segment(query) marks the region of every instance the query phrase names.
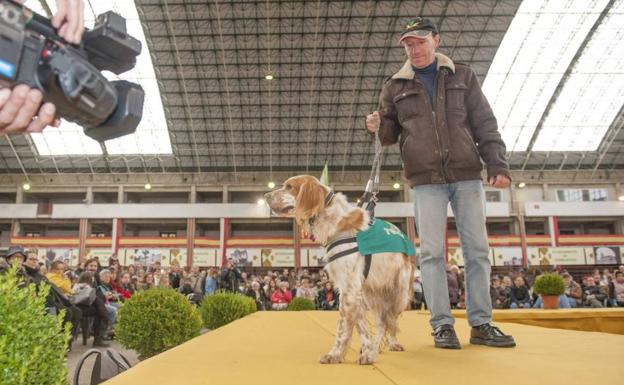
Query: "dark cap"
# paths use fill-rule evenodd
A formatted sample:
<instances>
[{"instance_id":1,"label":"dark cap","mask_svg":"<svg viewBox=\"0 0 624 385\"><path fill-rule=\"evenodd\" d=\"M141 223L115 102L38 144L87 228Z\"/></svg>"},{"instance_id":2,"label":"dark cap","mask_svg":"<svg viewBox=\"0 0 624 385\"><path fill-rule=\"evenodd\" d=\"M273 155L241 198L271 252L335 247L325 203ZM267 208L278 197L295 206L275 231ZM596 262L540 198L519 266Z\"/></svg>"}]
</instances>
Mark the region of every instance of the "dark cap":
<instances>
[{"instance_id":1,"label":"dark cap","mask_svg":"<svg viewBox=\"0 0 624 385\"><path fill-rule=\"evenodd\" d=\"M399 43L401 43L405 38L412 37L423 39L427 37L432 32L436 34L439 33L436 25L431 20L419 17L412 19L405 25L405 27L401 33Z\"/></svg>"},{"instance_id":2,"label":"dark cap","mask_svg":"<svg viewBox=\"0 0 624 385\"><path fill-rule=\"evenodd\" d=\"M12 246L8 249L7 253L3 257L8 260L11 257L15 255L21 254L25 260L27 252L20 246Z\"/></svg>"}]
</instances>

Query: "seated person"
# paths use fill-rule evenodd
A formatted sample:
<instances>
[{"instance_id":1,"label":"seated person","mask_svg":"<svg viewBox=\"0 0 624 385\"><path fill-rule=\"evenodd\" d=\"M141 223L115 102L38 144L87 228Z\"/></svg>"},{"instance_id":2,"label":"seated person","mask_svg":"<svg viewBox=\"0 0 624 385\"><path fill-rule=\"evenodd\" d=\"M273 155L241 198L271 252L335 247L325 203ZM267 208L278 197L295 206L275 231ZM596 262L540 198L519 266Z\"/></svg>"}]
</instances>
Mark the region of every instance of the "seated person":
<instances>
[{"instance_id":1,"label":"seated person","mask_svg":"<svg viewBox=\"0 0 624 385\"><path fill-rule=\"evenodd\" d=\"M490 295L493 309L504 309L508 307L508 298L503 287L501 287L501 283L498 277L495 276L491 278Z\"/></svg>"},{"instance_id":2,"label":"seated person","mask_svg":"<svg viewBox=\"0 0 624 385\"><path fill-rule=\"evenodd\" d=\"M602 287L595 284L595 280L590 277L586 280L586 286L583 292L583 305L586 307L599 308L603 307L604 302L607 297L607 295L602 288Z\"/></svg>"},{"instance_id":3,"label":"seated person","mask_svg":"<svg viewBox=\"0 0 624 385\"><path fill-rule=\"evenodd\" d=\"M335 310L339 308L339 294L337 290L333 288L333 285L331 281L326 281L324 287L319 293L317 297L317 308L323 310Z\"/></svg>"},{"instance_id":4,"label":"seated person","mask_svg":"<svg viewBox=\"0 0 624 385\"><path fill-rule=\"evenodd\" d=\"M255 300L257 310L267 310L267 298L264 291L261 286L260 283L255 280L251 282L251 286L245 294Z\"/></svg>"},{"instance_id":5,"label":"seated person","mask_svg":"<svg viewBox=\"0 0 624 385\"><path fill-rule=\"evenodd\" d=\"M279 284L279 289L273 292L271 299L271 306L272 310L285 310L288 306L292 299L292 294L290 290L289 291L289 286L288 281L281 281Z\"/></svg>"},{"instance_id":6,"label":"seated person","mask_svg":"<svg viewBox=\"0 0 624 385\"><path fill-rule=\"evenodd\" d=\"M514 279L514 284L511 288L510 293L510 309L525 308L531 308L531 296L528 288L523 277L519 276Z\"/></svg>"},{"instance_id":7,"label":"seated person","mask_svg":"<svg viewBox=\"0 0 624 385\"><path fill-rule=\"evenodd\" d=\"M70 279L66 277L64 273L66 268L64 262L57 260L50 265L50 269L46 276L47 279L58 287L61 292L67 296L70 296L73 292L71 283Z\"/></svg>"},{"instance_id":8,"label":"seated person","mask_svg":"<svg viewBox=\"0 0 624 385\"><path fill-rule=\"evenodd\" d=\"M301 278L301 286L297 289L296 293L296 297L300 297L308 299L314 302L316 298L317 294L316 288L312 287L310 287L310 280L309 278L305 276Z\"/></svg>"},{"instance_id":9,"label":"seated person","mask_svg":"<svg viewBox=\"0 0 624 385\"><path fill-rule=\"evenodd\" d=\"M618 271L616 271L615 276L615 280L613 283L614 290L614 294L617 306L622 307L624 307L624 272Z\"/></svg>"}]
</instances>

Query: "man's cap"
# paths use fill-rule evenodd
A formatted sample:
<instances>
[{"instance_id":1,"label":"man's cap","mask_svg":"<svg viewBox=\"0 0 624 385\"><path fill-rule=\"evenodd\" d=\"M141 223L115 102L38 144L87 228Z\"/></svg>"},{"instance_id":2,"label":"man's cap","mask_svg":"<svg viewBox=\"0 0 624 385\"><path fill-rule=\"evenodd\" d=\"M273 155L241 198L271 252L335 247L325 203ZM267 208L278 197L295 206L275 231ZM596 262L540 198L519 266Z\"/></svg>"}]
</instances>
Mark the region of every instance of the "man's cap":
<instances>
[{"instance_id":1,"label":"man's cap","mask_svg":"<svg viewBox=\"0 0 624 385\"><path fill-rule=\"evenodd\" d=\"M8 260L12 256L20 254L25 258L27 253L21 246L11 246L8 250L4 257Z\"/></svg>"},{"instance_id":2,"label":"man's cap","mask_svg":"<svg viewBox=\"0 0 624 385\"><path fill-rule=\"evenodd\" d=\"M437 27L434 22L428 19L419 17L409 20L405 27L401 33L401 36L399 42L400 44L405 39L409 37L413 37L417 38L422 39L426 38L430 33L439 33Z\"/></svg>"}]
</instances>

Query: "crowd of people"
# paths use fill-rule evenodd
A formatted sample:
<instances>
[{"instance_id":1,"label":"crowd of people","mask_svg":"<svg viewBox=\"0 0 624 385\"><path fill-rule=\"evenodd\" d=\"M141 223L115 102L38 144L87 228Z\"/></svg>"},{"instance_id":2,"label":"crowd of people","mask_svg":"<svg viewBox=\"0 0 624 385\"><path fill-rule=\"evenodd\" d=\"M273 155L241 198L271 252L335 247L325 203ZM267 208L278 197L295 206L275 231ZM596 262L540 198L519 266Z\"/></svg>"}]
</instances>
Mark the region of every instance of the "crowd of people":
<instances>
[{"instance_id":1,"label":"crowd of people","mask_svg":"<svg viewBox=\"0 0 624 385\"><path fill-rule=\"evenodd\" d=\"M149 266L137 265L122 266L113 254L104 266L97 258L88 259L75 268L60 260L44 263L39 261L38 257L19 247L12 247L0 260L0 273L15 264L26 283L34 283L37 287L44 281L53 284L46 303L50 312L57 313L64 308L66 322L72 323L72 336L76 335L82 317L93 317L94 346L108 346L108 342L113 336L113 327L119 307L136 292L156 287L170 288L178 291L187 297L191 303L198 304L204 296L211 295L220 290L249 296L255 300L258 310L285 310L294 297L310 299L318 310L338 310L340 295L323 270L314 271L305 268L297 270L286 268L258 273L245 271L237 267L235 260L230 260L220 269L215 268L181 267L175 262L165 267L158 261ZM554 270L564 278L566 292L559 298L560 308L592 307L624 307L624 265L614 270L596 270L591 274L585 274L578 283L565 269ZM542 306L541 298L532 290L535 279L542 272L533 270L517 269L506 275L493 274L491 278L490 293L493 309L538 308ZM453 308L465 308L464 270L454 265L446 265L446 272L449 290L449 299ZM414 291L412 309L427 309L420 273L416 268L413 286Z\"/></svg>"},{"instance_id":2,"label":"crowd of people","mask_svg":"<svg viewBox=\"0 0 624 385\"><path fill-rule=\"evenodd\" d=\"M558 274L563 278L565 286L565 293L559 297L559 308L579 308L624 307L624 264L615 269L594 269L593 272L577 275L578 283L573 275L562 267L556 267L552 272ZM490 280L490 295L493 309L543 308L542 299L533 289L535 279L544 272L538 269L516 269L506 274L492 274ZM454 265L446 265L446 274L448 283L450 304L454 308L465 309L465 295L464 270ZM418 272L414 282L414 297L413 308L427 307L424 301L423 286Z\"/></svg>"}]
</instances>

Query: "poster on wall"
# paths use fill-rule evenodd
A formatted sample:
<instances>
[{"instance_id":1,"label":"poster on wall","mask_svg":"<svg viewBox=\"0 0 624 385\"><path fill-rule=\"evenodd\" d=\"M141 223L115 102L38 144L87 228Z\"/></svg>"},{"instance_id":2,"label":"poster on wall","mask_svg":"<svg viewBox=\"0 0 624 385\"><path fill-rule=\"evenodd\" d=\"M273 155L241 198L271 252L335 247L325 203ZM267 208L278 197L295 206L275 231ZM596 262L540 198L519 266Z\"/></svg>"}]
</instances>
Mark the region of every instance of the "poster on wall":
<instances>
[{"instance_id":1,"label":"poster on wall","mask_svg":"<svg viewBox=\"0 0 624 385\"><path fill-rule=\"evenodd\" d=\"M464 260L463 253L461 247L449 247L447 250L447 255L448 259L447 260L449 265L464 266Z\"/></svg>"},{"instance_id":2,"label":"poster on wall","mask_svg":"<svg viewBox=\"0 0 624 385\"><path fill-rule=\"evenodd\" d=\"M491 252L493 255L493 261L495 266L522 266L522 249L519 247L501 247L499 248L493 248Z\"/></svg>"},{"instance_id":3,"label":"poster on wall","mask_svg":"<svg viewBox=\"0 0 624 385\"><path fill-rule=\"evenodd\" d=\"M176 263L179 265L177 266L183 267L187 266L187 252L186 248L173 248L169 250L170 259L169 260L169 264Z\"/></svg>"},{"instance_id":4,"label":"poster on wall","mask_svg":"<svg viewBox=\"0 0 624 385\"><path fill-rule=\"evenodd\" d=\"M588 253L592 255L591 261L588 257L587 263L590 264L604 265L611 264L621 264L621 248L618 246L593 246L595 247L585 249Z\"/></svg>"},{"instance_id":5,"label":"poster on wall","mask_svg":"<svg viewBox=\"0 0 624 385\"><path fill-rule=\"evenodd\" d=\"M160 262L162 266L168 266L170 257L170 249L137 248L135 249L125 249L125 258L124 265L128 265L132 264L137 265L149 266L156 262ZM121 262L121 250L118 254Z\"/></svg>"},{"instance_id":6,"label":"poster on wall","mask_svg":"<svg viewBox=\"0 0 624 385\"><path fill-rule=\"evenodd\" d=\"M301 258L302 266L313 267L323 267L326 263L325 254L325 249L321 247L316 248L301 248Z\"/></svg>"},{"instance_id":7,"label":"poster on wall","mask_svg":"<svg viewBox=\"0 0 624 385\"><path fill-rule=\"evenodd\" d=\"M206 267L220 266L220 259L218 258L219 254L219 249L211 249L197 248L193 250L193 258L192 262L193 266Z\"/></svg>"},{"instance_id":8,"label":"poster on wall","mask_svg":"<svg viewBox=\"0 0 624 385\"><path fill-rule=\"evenodd\" d=\"M579 247L529 247L527 251L528 257L528 265L533 266L569 265L580 265L585 264L585 253L583 248Z\"/></svg>"},{"instance_id":9,"label":"poster on wall","mask_svg":"<svg viewBox=\"0 0 624 385\"><path fill-rule=\"evenodd\" d=\"M291 267L295 265L294 249L272 249L266 248L261 250L260 254L263 267Z\"/></svg>"},{"instance_id":10,"label":"poster on wall","mask_svg":"<svg viewBox=\"0 0 624 385\"><path fill-rule=\"evenodd\" d=\"M85 255L84 260L97 257L100 262L100 266L108 266L108 261L112 254L113 254L112 249L104 248L85 248ZM123 264L123 256L120 256L119 261Z\"/></svg>"},{"instance_id":11,"label":"poster on wall","mask_svg":"<svg viewBox=\"0 0 624 385\"><path fill-rule=\"evenodd\" d=\"M236 261L237 265L241 267L261 266L261 249L246 249L231 248L227 249L226 258Z\"/></svg>"}]
</instances>

